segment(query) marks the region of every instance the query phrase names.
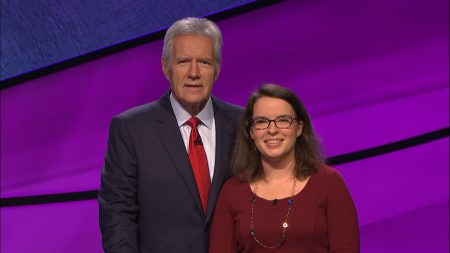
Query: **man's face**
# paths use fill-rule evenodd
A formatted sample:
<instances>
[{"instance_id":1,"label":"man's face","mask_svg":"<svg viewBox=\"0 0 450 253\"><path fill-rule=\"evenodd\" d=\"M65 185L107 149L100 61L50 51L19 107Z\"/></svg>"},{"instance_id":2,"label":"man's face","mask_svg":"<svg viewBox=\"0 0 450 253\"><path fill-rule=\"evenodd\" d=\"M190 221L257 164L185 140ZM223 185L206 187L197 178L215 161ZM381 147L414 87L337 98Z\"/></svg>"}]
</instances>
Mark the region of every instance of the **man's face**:
<instances>
[{"instance_id":1,"label":"man's face","mask_svg":"<svg viewBox=\"0 0 450 253\"><path fill-rule=\"evenodd\" d=\"M208 37L200 35L186 35L177 37L173 41L172 56L168 59L162 59L163 72L170 83L171 90L174 96L181 105L192 115L198 114L205 105L211 94L213 84L217 77L220 66L216 66L214 59L213 43Z\"/></svg>"}]
</instances>

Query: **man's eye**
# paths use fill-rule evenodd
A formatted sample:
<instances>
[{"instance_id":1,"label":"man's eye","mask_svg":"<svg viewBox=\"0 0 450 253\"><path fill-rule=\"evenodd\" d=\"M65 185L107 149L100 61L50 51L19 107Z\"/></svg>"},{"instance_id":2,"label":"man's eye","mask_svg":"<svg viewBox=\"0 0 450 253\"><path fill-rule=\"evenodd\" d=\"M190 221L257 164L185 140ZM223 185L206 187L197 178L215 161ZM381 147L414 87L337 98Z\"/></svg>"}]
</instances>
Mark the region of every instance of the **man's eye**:
<instances>
[{"instance_id":1,"label":"man's eye","mask_svg":"<svg viewBox=\"0 0 450 253\"><path fill-rule=\"evenodd\" d=\"M204 60L200 60L199 63L203 65L210 65L212 64L208 61Z\"/></svg>"}]
</instances>

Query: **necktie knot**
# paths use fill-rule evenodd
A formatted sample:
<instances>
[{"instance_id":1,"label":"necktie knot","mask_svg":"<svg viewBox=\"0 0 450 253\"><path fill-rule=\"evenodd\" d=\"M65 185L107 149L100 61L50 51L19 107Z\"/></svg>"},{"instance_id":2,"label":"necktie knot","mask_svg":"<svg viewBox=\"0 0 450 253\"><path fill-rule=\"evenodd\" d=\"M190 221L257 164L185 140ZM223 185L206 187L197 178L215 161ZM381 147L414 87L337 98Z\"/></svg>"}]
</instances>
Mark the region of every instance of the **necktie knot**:
<instances>
[{"instance_id":1,"label":"necktie knot","mask_svg":"<svg viewBox=\"0 0 450 253\"><path fill-rule=\"evenodd\" d=\"M187 122L188 125L192 128L197 128L200 123L201 123L200 119L199 119L196 117L191 117Z\"/></svg>"},{"instance_id":2,"label":"necktie knot","mask_svg":"<svg viewBox=\"0 0 450 253\"><path fill-rule=\"evenodd\" d=\"M197 129L198 125L202 122L196 117L191 117L187 122L187 123L191 128L191 137L195 144L200 145L202 144L202 141Z\"/></svg>"}]
</instances>

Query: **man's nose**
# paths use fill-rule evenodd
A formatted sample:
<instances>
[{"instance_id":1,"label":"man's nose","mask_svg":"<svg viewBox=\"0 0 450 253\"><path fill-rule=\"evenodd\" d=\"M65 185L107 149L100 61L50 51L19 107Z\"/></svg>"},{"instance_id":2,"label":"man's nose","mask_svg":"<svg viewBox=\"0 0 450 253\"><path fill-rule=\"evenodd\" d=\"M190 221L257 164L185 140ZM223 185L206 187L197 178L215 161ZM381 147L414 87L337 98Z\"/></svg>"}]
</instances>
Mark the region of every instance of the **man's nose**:
<instances>
[{"instance_id":1,"label":"man's nose","mask_svg":"<svg viewBox=\"0 0 450 253\"><path fill-rule=\"evenodd\" d=\"M196 62L194 59L190 64L189 66L188 75L190 78L195 79L199 78L200 74L200 71L197 60Z\"/></svg>"}]
</instances>

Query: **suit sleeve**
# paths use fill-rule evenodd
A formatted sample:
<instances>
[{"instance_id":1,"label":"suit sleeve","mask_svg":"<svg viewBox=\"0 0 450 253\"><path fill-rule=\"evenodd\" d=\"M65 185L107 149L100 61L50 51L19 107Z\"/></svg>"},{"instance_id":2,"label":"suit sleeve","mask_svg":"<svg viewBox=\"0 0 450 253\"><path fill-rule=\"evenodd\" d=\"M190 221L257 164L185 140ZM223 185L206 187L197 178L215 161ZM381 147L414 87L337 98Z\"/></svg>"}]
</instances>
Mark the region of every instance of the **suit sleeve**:
<instances>
[{"instance_id":1,"label":"suit sleeve","mask_svg":"<svg viewBox=\"0 0 450 253\"><path fill-rule=\"evenodd\" d=\"M327 219L330 253L360 253L359 234L359 230L357 214L355 206L349 191L345 183L340 174L337 172L333 174L333 185L329 197L327 205Z\"/></svg>"},{"instance_id":2,"label":"suit sleeve","mask_svg":"<svg viewBox=\"0 0 450 253\"><path fill-rule=\"evenodd\" d=\"M234 213L233 209L230 204L228 196L229 194L229 187L225 184L218 198L215 209L211 230L209 250L209 253L236 253L237 249L236 226L234 220Z\"/></svg>"},{"instance_id":3,"label":"suit sleeve","mask_svg":"<svg viewBox=\"0 0 450 253\"><path fill-rule=\"evenodd\" d=\"M137 191L137 170L136 159L126 123L123 119L116 117L111 122L108 142L108 146L105 158L105 163L101 175L101 184L98 197L99 203L99 218L103 247L106 253L113 253L117 252L126 253L139 252L138 247L138 229L137 220L138 216Z\"/></svg>"}]
</instances>

